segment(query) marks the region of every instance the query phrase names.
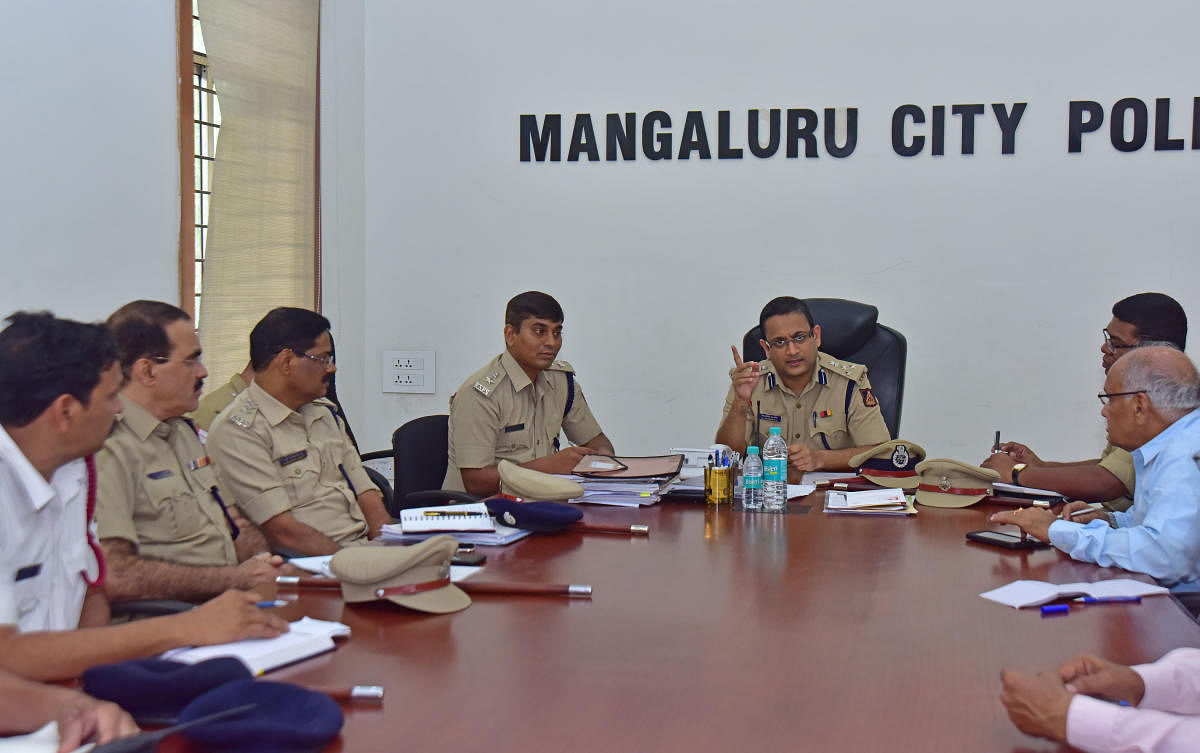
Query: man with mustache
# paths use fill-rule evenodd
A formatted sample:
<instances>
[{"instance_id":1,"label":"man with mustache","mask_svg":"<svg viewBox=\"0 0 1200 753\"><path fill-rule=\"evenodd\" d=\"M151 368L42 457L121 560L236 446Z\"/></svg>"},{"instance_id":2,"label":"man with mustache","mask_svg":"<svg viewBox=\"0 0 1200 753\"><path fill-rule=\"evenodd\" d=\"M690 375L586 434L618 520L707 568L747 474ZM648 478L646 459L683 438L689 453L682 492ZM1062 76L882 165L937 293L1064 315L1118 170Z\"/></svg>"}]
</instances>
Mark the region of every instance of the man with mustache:
<instances>
[{"instance_id":1,"label":"man with mustache","mask_svg":"<svg viewBox=\"0 0 1200 753\"><path fill-rule=\"evenodd\" d=\"M583 456L593 453L614 454L613 446L590 411L570 364L555 359L562 346L563 310L554 298L542 292L529 291L513 297L506 306L504 333L506 350L465 381L450 399L448 446L448 467L443 487L486 497L499 491L498 461L506 459L535 470L568 475ZM559 433L563 430L575 446L559 449Z\"/></svg>"},{"instance_id":2,"label":"man with mustache","mask_svg":"<svg viewBox=\"0 0 1200 753\"><path fill-rule=\"evenodd\" d=\"M190 317L180 308L163 302L140 300L125 304L108 318L107 325L117 341L125 383L120 394L122 410L103 449L97 456L98 482L96 520L102 548L110 566L106 588L110 601L150 599L206 600L232 587L273 594L275 577L282 573L282 559L267 552L269 546L259 530L223 499L216 467L210 461L192 423L182 417L196 407L207 372L201 362L201 348Z\"/></svg>"},{"instance_id":3,"label":"man with mustache","mask_svg":"<svg viewBox=\"0 0 1200 753\"><path fill-rule=\"evenodd\" d=\"M273 548L310 555L330 554L379 535L382 525L390 521L380 491L369 479L333 403L324 397L335 369L329 320L313 311L282 306L269 312L250 332L250 356L255 378L212 423L206 444L231 494L229 499L260 527Z\"/></svg>"}]
</instances>

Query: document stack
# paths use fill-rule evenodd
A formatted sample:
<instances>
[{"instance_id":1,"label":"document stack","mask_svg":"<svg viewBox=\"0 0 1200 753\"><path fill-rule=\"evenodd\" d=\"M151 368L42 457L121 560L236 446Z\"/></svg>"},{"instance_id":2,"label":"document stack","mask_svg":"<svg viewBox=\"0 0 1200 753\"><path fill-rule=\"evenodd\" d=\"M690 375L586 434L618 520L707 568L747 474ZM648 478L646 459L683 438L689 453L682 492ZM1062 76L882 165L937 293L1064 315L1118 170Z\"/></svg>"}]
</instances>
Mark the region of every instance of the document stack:
<instances>
[{"instance_id":1,"label":"document stack","mask_svg":"<svg viewBox=\"0 0 1200 753\"><path fill-rule=\"evenodd\" d=\"M888 488L868 491L841 491L831 490L826 492L824 512L834 514L885 515L913 515L917 512L911 499L905 496L903 489Z\"/></svg>"},{"instance_id":2,"label":"document stack","mask_svg":"<svg viewBox=\"0 0 1200 753\"><path fill-rule=\"evenodd\" d=\"M583 496L569 501L575 503L584 503L631 507L652 505L660 501L662 495L678 475L683 462L682 453L661 456L645 457L617 457L590 455L583 458L574 470L574 475L568 477L584 486Z\"/></svg>"}]
</instances>

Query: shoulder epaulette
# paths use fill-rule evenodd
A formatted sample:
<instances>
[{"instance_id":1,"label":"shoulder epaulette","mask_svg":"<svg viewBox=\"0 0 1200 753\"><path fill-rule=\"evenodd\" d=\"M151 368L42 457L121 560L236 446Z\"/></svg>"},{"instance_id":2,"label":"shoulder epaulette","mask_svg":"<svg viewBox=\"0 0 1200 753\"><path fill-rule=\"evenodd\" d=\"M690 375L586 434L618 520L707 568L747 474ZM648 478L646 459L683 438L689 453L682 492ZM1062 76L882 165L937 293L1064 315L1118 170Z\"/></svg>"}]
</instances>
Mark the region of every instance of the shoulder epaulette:
<instances>
[{"instance_id":1,"label":"shoulder epaulette","mask_svg":"<svg viewBox=\"0 0 1200 753\"><path fill-rule=\"evenodd\" d=\"M322 407L329 408L334 408L336 411L336 404L331 400L326 397L321 397L313 400L313 403Z\"/></svg>"},{"instance_id":2,"label":"shoulder epaulette","mask_svg":"<svg viewBox=\"0 0 1200 753\"><path fill-rule=\"evenodd\" d=\"M555 360L546 368L549 370L560 371L564 372L575 373L575 369L567 362L562 360Z\"/></svg>"},{"instance_id":3,"label":"shoulder epaulette","mask_svg":"<svg viewBox=\"0 0 1200 753\"><path fill-rule=\"evenodd\" d=\"M491 395L493 391L507 376L506 372L497 365L493 371L474 383L473 388L478 392L487 397Z\"/></svg>"},{"instance_id":4,"label":"shoulder epaulette","mask_svg":"<svg viewBox=\"0 0 1200 753\"><path fill-rule=\"evenodd\" d=\"M859 381L865 374L867 370L864 365L836 359L823 352L818 352L818 366L855 382Z\"/></svg>"},{"instance_id":5,"label":"shoulder epaulette","mask_svg":"<svg viewBox=\"0 0 1200 753\"><path fill-rule=\"evenodd\" d=\"M240 427L244 428L248 428L252 425L255 418L258 413L258 407L256 402L247 395L244 400L238 405L230 408L230 413L228 420Z\"/></svg>"}]
</instances>

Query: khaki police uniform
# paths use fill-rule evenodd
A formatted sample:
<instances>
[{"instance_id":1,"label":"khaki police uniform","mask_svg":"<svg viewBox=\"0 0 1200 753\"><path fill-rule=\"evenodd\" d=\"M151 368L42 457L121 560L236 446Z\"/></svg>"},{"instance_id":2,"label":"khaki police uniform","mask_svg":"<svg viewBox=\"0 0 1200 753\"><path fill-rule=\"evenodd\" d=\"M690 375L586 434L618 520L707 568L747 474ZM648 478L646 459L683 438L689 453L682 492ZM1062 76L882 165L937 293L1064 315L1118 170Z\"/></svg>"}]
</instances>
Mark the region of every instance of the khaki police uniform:
<instances>
[{"instance_id":1,"label":"khaki police uniform","mask_svg":"<svg viewBox=\"0 0 1200 753\"><path fill-rule=\"evenodd\" d=\"M232 402L235 397L246 389L248 385L240 374L235 374L227 383L203 396L200 400L197 409L188 415L200 429L207 431L211 426L217 415Z\"/></svg>"},{"instance_id":2,"label":"khaki police uniform","mask_svg":"<svg viewBox=\"0 0 1200 753\"><path fill-rule=\"evenodd\" d=\"M567 362L556 360L532 381L509 352L505 351L464 382L450 399L448 445L448 466L443 489L465 491L459 468L483 468L493 466L504 458L520 464L552 454L559 449L558 435L562 429L573 444L582 445L601 434L602 430L589 408L579 383L573 379L574 370ZM573 382L573 398L569 397L568 374Z\"/></svg>"},{"instance_id":3,"label":"khaki police uniform","mask_svg":"<svg viewBox=\"0 0 1200 753\"><path fill-rule=\"evenodd\" d=\"M749 445L765 441L772 426L779 426L788 445L803 445L815 450L836 450L859 446L872 446L888 442L891 438L866 374L865 366L835 359L818 351L817 364L810 381L798 396L782 383L769 360L760 362L760 378L752 393L746 415L746 440ZM722 423L732 408L735 396L732 383L723 406Z\"/></svg>"},{"instance_id":4,"label":"khaki police uniform","mask_svg":"<svg viewBox=\"0 0 1200 753\"><path fill-rule=\"evenodd\" d=\"M102 450L96 455L97 485L95 517L99 539L121 538L132 543L137 554L183 564L201 566L231 566L239 563L224 510L212 492L218 485L218 476L192 426L178 416L161 422L136 402L121 394L122 412Z\"/></svg>"},{"instance_id":5,"label":"khaki police uniform","mask_svg":"<svg viewBox=\"0 0 1200 753\"><path fill-rule=\"evenodd\" d=\"M1099 466L1107 470L1119 479L1128 491L1128 496L1124 496L1102 502L1102 506L1107 510L1114 511L1124 511L1132 506L1135 489L1135 481L1136 475L1132 456L1128 451L1115 447L1109 442L1101 453Z\"/></svg>"},{"instance_id":6,"label":"khaki police uniform","mask_svg":"<svg viewBox=\"0 0 1200 753\"><path fill-rule=\"evenodd\" d=\"M368 527L356 497L367 490L378 490L367 476L358 453L333 410L333 403L322 398L309 402L294 412L253 382L216 419L208 434L207 449L219 466L230 498L258 527L279 514L290 511L296 519L342 545L366 542Z\"/></svg>"}]
</instances>

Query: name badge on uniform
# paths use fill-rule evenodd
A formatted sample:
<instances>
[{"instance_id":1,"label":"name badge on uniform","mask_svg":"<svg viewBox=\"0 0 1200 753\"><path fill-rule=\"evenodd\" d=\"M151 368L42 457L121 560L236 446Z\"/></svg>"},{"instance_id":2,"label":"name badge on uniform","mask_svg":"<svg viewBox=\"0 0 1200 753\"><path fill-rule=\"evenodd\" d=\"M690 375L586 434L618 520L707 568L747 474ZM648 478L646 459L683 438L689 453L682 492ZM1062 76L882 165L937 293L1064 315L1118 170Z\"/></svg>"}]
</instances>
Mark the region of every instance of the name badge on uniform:
<instances>
[{"instance_id":1,"label":"name badge on uniform","mask_svg":"<svg viewBox=\"0 0 1200 753\"><path fill-rule=\"evenodd\" d=\"M42 563L31 565L18 569L15 576L14 581L17 582L34 577L40 574L42 567Z\"/></svg>"},{"instance_id":2,"label":"name badge on uniform","mask_svg":"<svg viewBox=\"0 0 1200 753\"><path fill-rule=\"evenodd\" d=\"M758 417L761 420L765 420L777 422L782 422L782 417L777 415L767 414L759 412Z\"/></svg>"},{"instance_id":3,"label":"name badge on uniform","mask_svg":"<svg viewBox=\"0 0 1200 753\"><path fill-rule=\"evenodd\" d=\"M208 466L211 462L211 458L207 455L189 462L189 469L194 471Z\"/></svg>"},{"instance_id":4,"label":"name badge on uniform","mask_svg":"<svg viewBox=\"0 0 1200 753\"><path fill-rule=\"evenodd\" d=\"M282 457L276 461L282 466L285 466L303 459L308 456L307 450L301 450Z\"/></svg>"},{"instance_id":5,"label":"name badge on uniform","mask_svg":"<svg viewBox=\"0 0 1200 753\"><path fill-rule=\"evenodd\" d=\"M523 423L522 423L504 427L504 433L510 433L522 430L525 428L525 424Z\"/></svg>"},{"instance_id":6,"label":"name badge on uniform","mask_svg":"<svg viewBox=\"0 0 1200 753\"><path fill-rule=\"evenodd\" d=\"M173 471L169 469L165 469L157 471L146 474L148 478L154 480L165 478L169 477L173 475Z\"/></svg>"}]
</instances>

